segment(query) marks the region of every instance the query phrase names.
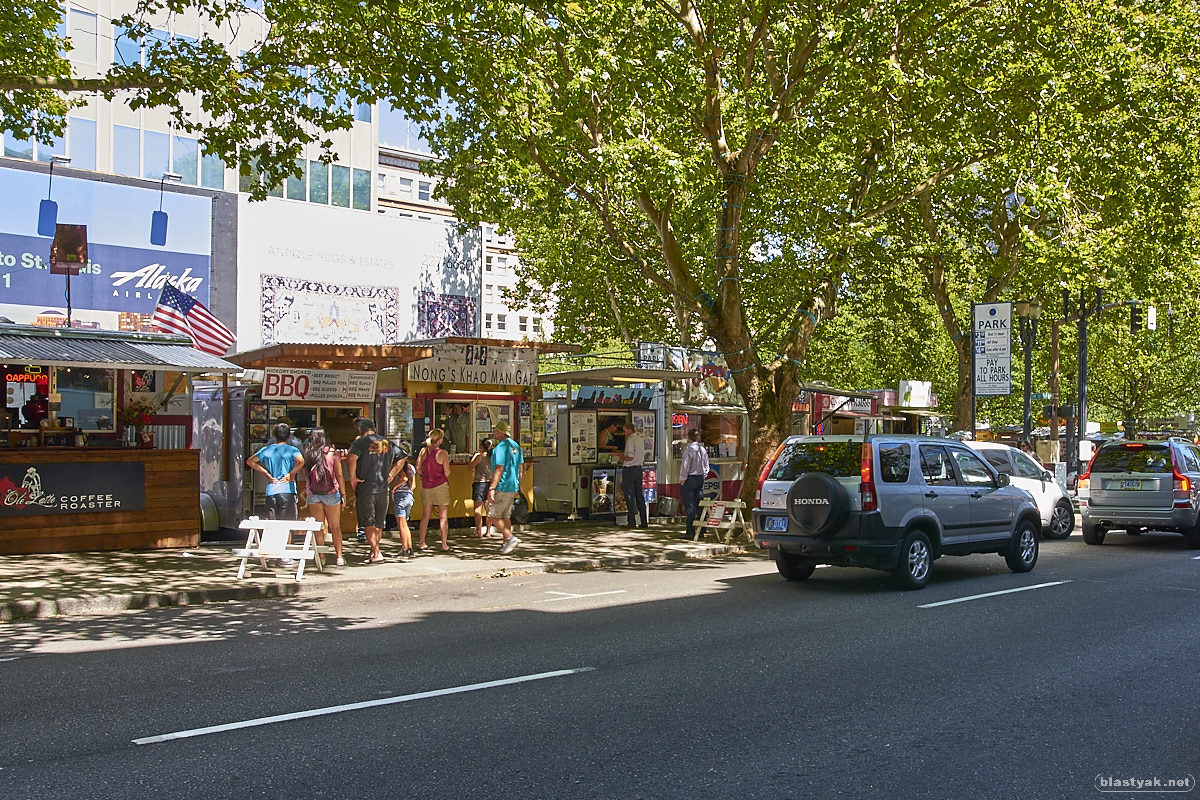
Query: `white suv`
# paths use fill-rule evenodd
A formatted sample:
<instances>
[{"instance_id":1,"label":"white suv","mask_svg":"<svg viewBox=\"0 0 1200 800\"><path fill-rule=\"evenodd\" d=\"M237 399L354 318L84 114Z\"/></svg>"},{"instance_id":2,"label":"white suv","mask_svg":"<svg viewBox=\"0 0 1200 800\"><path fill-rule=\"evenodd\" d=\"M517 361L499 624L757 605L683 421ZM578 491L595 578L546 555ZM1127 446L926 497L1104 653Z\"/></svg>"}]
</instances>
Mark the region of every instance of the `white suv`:
<instances>
[{"instance_id":1,"label":"white suv","mask_svg":"<svg viewBox=\"0 0 1200 800\"><path fill-rule=\"evenodd\" d=\"M967 445L978 452L999 472L1009 475L1011 484L1029 492L1035 500L1041 516L1043 537L1049 539L1064 539L1069 537L1074 530L1075 520L1074 506L1065 488L1058 483L1053 474L1018 449L996 442L967 441Z\"/></svg>"},{"instance_id":2,"label":"white suv","mask_svg":"<svg viewBox=\"0 0 1200 800\"><path fill-rule=\"evenodd\" d=\"M764 466L758 484L753 520L756 543L770 552L782 577L795 581L809 578L818 563L876 568L892 572L905 588L923 588L929 578L932 561L940 556L998 552L1013 572L1028 572L1036 565L1041 519L1029 493L1014 486L970 448L955 440L916 436L879 434L864 436L793 436L784 441Z\"/></svg>"}]
</instances>

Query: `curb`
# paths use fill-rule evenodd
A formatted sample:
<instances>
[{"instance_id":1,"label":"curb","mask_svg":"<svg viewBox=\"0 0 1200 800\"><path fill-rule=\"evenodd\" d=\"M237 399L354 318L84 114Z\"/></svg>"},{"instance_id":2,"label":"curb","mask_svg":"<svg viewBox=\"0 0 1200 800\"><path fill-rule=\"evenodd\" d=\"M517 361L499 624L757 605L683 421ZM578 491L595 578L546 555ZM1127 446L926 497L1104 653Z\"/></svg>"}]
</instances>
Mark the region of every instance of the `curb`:
<instances>
[{"instance_id":1,"label":"curb","mask_svg":"<svg viewBox=\"0 0 1200 800\"><path fill-rule=\"evenodd\" d=\"M377 577L340 578L318 584L309 584L286 581L243 586L164 592L138 592L70 598L19 600L0 603L0 622L79 616L100 616L132 611L236 601L246 601L296 597L345 586L361 586L364 582L424 582L489 576L474 570L459 571L417 576L381 575ZM516 562L510 574L537 574L593 570L636 565L652 565L750 552L747 548L739 545L713 544L690 550L670 550L660 554L583 558L556 563ZM505 567L489 577L508 577Z\"/></svg>"}]
</instances>

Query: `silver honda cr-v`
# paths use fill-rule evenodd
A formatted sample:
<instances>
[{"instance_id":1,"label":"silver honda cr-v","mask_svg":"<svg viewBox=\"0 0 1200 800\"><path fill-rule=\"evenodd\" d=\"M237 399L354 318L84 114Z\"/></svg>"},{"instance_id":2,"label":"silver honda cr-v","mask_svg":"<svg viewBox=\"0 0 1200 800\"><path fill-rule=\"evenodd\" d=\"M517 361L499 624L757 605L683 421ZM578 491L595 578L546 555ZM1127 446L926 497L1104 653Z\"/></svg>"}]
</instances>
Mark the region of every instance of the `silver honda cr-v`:
<instances>
[{"instance_id":1,"label":"silver honda cr-v","mask_svg":"<svg viewBox=\"0 0 1200 800\"><path fill-rule=\"evenodd\" d=\"M921 588L928 582L932 560L940 556L999 552L1014 572L1027 572L1036 565L1041 518L1029 492L1010 485L1007 475L997 473L983 458L960 442L939 438L881 434L864 436L796 436L788 438L769 459L760 476L753 518L756 542L770 551L782 576L790 580L807 580L818 564L871 567L891 571L906 588Z\"/></svg>"},{"instance_id":2,"label":"silver honda cr-v","mask_svg":"<svg viewBox=\"0 0 1200 800\"><path fill-rule=\"evenodd\" d=\"M1135 535L1145 530L1175 531L1183 534L1189 548L1200 549L1200 449L1184 440L1169 439L1156 441L1109 442L1100 447L1080 479L1078 493L1084 542L1093 545L1102 544L1109 529L1122 529Z\"/></svg>"}]
</instances>

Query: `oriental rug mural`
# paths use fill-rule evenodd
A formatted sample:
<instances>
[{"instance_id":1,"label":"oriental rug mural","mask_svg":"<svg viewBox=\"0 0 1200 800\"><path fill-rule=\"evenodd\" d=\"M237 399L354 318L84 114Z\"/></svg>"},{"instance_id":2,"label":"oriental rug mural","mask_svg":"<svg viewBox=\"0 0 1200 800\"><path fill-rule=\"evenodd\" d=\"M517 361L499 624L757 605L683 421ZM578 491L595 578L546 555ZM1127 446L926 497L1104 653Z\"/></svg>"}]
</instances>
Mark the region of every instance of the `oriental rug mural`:
<instances>
[{"instance_id":1,"label":"oriental rug mural","mask_svg":"<svg viewBox=\"0 0 1200 800\"><path fill-rule=\"evenodd\" d=\"M398 341L399 287L345 285L276 275L262 274L261 279L261 320L262 342L264 346L279 343L383 344Z\"/></svg>"}]
</instances>

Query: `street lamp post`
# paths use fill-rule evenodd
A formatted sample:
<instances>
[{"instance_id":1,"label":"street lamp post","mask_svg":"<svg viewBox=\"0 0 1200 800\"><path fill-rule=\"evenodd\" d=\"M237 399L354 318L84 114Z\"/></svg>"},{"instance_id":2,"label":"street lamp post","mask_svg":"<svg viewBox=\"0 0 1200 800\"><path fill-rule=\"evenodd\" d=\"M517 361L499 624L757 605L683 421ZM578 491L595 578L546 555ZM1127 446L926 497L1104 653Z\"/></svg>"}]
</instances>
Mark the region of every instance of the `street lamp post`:
<instances>
[{"instance_id":1,"label":"street lamp post","mask_svg":"<svg viewBox=\"0 0 1200 800\"><path fill-rule=\"evenodd\" d=\"M1036 347L1038 322L1041 314L1041 303L1037 299L1016 301L1016 309L1019 320L1019 333L1024 355L1023 429L1023 441L1029 442L1031 438L1032 426L1031 399L1031 363L1032 349Z\"/></svg>"}]
</instances>

